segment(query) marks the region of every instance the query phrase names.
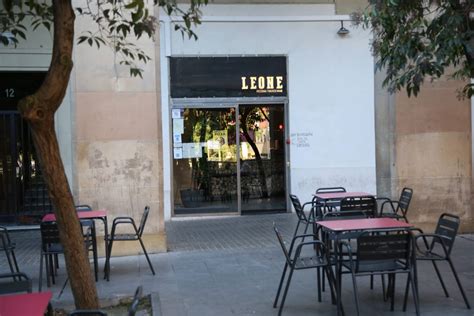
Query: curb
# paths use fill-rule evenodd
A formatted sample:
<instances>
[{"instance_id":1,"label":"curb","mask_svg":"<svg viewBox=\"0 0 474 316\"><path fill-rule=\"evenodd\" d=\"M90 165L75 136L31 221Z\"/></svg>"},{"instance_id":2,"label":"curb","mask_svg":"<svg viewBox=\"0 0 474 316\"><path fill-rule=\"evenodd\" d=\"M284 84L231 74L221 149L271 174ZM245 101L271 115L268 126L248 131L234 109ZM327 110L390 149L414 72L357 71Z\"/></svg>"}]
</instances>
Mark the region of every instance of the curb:
<instances>
[{"instance_id":1,"label":"curb","mask_svg":"<svg viewBox=\"0 0 474 316\"><path fill-rule=\"evenodd\" d=\"M156 292L152 292L151 294L150 292L150 296L152 311L152 316L162 316L161 309L161 305L159 297L159 294Z\"/></svg>"}]
</instances>

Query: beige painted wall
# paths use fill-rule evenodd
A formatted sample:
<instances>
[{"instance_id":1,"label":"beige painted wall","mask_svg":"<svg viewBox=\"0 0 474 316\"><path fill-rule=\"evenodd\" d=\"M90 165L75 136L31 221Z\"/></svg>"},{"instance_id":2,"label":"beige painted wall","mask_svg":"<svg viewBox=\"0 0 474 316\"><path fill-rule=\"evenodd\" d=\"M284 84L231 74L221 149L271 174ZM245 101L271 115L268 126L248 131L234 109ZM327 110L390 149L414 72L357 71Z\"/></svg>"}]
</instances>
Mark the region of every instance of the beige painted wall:
<instances>
[{"instance_id":1,"label":"beige painted wall","mask_svg":"<svg viewBox=\"0 0 474 316\"><path fill-rule=\"evenodd\" d=\"M94 208L107 209L109 225L116 216L132 216L138 224L145 205L150 205L150 213L144 234L147 251L153 252L166 250L166 241L162 200L161 115L159 91L158 45L159 41L140 39L139 44L153 60L142 66L144 70L143 79L130 77L128 68L120 66L113 53L104 47L99 50L83 44L75 47L74 56L75 66L73 75L74 79L75 115L75 174L74 195L77 203L90 205ZM129 242L114 249L113 255L133 254L141 251L138 242ZM90 21L78 17L76 24L76 34L91 27Z\"/></svg>"},{"instance_id":2,"label":"beige painted wall","mask_svg":"<svg viewBox=\"0 0 474 316\"><path fill-rule=\"evenodd\" d=\"M392 191L399 192L404 186L413 187L414 195L409 212L409 220L429 231L433 230L440 214L447 212L456 214L461 217L461 231L474 231L474 216L471 206L471 113L470 100L458 100L456 90L462 87L464 83L450 80L438 80L431 84L425 84L419 96L408 98L404 92L397 93L395 97L395 123L394 154L395 174L392 180Z\"/></svg>"}]
</instances>

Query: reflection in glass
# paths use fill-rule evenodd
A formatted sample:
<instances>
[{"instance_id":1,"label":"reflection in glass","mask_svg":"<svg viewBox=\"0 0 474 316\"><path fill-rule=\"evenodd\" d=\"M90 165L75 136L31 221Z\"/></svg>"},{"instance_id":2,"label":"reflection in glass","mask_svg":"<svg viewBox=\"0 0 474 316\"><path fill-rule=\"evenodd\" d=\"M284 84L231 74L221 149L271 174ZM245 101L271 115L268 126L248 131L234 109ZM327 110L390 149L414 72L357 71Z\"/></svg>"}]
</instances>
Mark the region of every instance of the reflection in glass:
<instances>
[{"instance_id":1,"label":"reflection in glass","mask_svg":"<svg viewBox=\"0 0 474 316\"><path fill-rule=\"evenodd\" d=\"M235 112L234 108L218 109L211 109L207 108L189 109L173 110L173 156L174 194L175 214L238 212L237 205L237 174L236 135Z\"/></svg>"}]
</instances>

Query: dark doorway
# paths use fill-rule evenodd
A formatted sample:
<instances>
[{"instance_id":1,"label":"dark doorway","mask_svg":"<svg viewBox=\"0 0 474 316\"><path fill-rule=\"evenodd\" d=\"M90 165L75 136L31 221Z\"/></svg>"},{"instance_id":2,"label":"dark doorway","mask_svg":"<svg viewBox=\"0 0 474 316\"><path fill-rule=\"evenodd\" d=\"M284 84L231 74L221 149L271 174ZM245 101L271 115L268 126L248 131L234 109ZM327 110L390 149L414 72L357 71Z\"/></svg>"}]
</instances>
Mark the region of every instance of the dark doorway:
<instances>
[{"instance_id":1,"label":"dark doorway","mask_svg":"<svg viewBox=\"0 0 474 316\"><path fill-rule=\"evenodd\" d=\"M0 223L25 224L37 223L44 214L51 211L51 205L45 185L42 178L38 161L28 125L21 117L17 109L18 100L34 92L38 89L45 77L45 72L0 72Z\"/></svg>"}]
</instances>

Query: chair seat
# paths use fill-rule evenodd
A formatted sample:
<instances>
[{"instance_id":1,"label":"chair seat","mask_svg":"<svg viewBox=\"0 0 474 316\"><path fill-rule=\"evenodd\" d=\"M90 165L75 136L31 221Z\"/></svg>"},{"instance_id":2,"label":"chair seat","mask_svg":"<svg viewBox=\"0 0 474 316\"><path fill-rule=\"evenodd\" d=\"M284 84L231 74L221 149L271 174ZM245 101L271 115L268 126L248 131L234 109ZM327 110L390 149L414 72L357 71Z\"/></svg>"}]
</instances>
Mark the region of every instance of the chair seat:
<instances>
[{"instance_id":1,"label":"chair seat","mask_svg":"<svg viewBox=\"0 0 474 316\"><path fill-rule=\"evenodd\" d=\"M47 247L47 253L49 254L53 254L55 253L60 254L64 252L63 248L61 244L49 244Z\"/></svg>"},{"instance_id":2,"label":"chair seat","mask_svg":"<svg viewBox=\"0 0 474 316\"><path fill-rule=\"evenodd\" d=\"M115 235L110 237L110 235L108 240L118 241L123 240L138 240L138 236L135 234L115 234Z\"/></svg>"},{"instance_id":3,"label":"chair seat","mask_svg":"<svg viewBox=\"0 0 474 316\"><path fill-rule=\"evenodd\" d=\"M323 266L327 264L326 260L318 256L312 256L308 257L301 257L296 260L295 265L295 269L301 269L312 268L320 266Z\"/></svg>"},{"instance_id":4,"label":"chair seat","mask_svg":"<svg viewBox=\"0 0 474 316\"><path fill-rule=\"evenodd\" d=\"M419 260L446 260L446 257L432 252L429 252L425 253L417 251L416 254L416 259Z\"/></svg>"},{"instance_id":5,"label":"chair seat","mask_svg":"<svg viewBox=\"0 0 474 316\"><path fill-rule=\"evenodd\" d=\"M406 269L406 265L400 262L400 261L388 259L383 261L378 260L376 261L364 261L359 263L357 272L360 273L380 271L380 272L385 271L393 271ZM344 260L343 264L346 268L350 269L350 263Z\"/></svg>"}]
</instances>

